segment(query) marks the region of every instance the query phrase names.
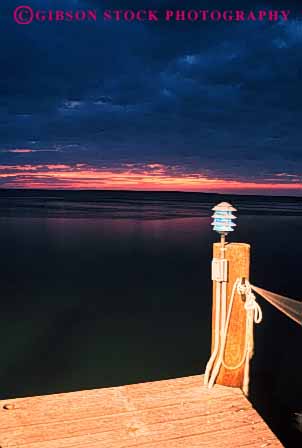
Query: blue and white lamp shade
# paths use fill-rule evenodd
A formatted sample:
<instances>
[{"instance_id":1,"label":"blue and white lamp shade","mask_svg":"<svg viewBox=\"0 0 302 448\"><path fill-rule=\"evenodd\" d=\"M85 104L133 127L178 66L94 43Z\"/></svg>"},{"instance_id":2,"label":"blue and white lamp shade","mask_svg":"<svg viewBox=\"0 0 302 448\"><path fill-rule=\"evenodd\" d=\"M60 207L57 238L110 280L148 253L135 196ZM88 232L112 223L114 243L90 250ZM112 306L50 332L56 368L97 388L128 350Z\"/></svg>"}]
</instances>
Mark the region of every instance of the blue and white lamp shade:
<instances>
[{"instance_id":1,"label":"blue and white lamp shade","mask_svg":"<svg viewBox=\"0 0 302 448\"><path fill-rule=\"evenodd\" d=\"M213 230L219 232L217 233L226 234L233 231L236 224L232 220L237 218L232 212L236 210L232 205L226 202L222 202L213 208L214 214L212 217L214 219L211 225L213 226Z\"/></svg>"}]
</instances>

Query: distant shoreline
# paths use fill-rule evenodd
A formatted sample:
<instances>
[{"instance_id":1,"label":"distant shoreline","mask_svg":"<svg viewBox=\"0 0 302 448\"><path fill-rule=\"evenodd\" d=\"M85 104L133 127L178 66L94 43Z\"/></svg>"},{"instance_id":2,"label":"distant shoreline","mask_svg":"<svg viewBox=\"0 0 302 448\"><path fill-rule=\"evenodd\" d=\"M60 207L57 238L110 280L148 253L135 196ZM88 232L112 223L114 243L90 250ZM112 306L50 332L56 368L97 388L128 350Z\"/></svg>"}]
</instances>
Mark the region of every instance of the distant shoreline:
<instances>
[{"instance_id":1,"label":"distant shoreline","mask_svg":"<svg viewBox=\"0 0 302 448\"><path fill-rule=\"evenodd\" d=\"M230 192L206 192L166 190L143 190L97 189L66 189L38 188L34 189L30 188L0 188L0 196L7 192L15 194L21 192L25 194L29 193L33 194L46 193L73 195L78 194L96 194L103 193L141 195L181 195L194 196L221 197L225 197L256 198L260 198L289 199L295 199L302 202L302 188L301 191L301 195L277 194L236 193Z\"/></svg>"}]
</instances>

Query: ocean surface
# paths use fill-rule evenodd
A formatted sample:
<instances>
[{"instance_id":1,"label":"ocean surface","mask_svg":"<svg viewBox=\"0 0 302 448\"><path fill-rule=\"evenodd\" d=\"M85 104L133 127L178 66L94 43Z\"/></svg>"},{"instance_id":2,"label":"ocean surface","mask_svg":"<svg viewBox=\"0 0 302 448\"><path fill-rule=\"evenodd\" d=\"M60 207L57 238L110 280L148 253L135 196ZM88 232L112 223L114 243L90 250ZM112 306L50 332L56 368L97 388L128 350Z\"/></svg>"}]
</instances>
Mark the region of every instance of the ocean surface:
<instances>
[{"instance_id":1,"label":"ocean surface","mask_svg":"<svg viewBox=\"0 0 302 448\"><path fill-rule=\"evenodd\" d=\"M257 286L297 299L302 299L301 269L302 265L302 198L246 196L188 193L101 192L85 191L80 192L0 190L0 271L1 275L0 376L0 398L25 396L117 385L203 373L209 356L211 327L211 291L210 268L212 245L219 238L211 229L211 207L224 200L231 202L238 210L237 228L228 240L251 243L251 281ZM251 401L288 448L301 446L302 439L294 424L294 412L302 412L302 360L301 353L302 329L259 297L264 315L263 321L255 330L255 355L252 362L251 381Z\"/></svg>"}]
</instances>

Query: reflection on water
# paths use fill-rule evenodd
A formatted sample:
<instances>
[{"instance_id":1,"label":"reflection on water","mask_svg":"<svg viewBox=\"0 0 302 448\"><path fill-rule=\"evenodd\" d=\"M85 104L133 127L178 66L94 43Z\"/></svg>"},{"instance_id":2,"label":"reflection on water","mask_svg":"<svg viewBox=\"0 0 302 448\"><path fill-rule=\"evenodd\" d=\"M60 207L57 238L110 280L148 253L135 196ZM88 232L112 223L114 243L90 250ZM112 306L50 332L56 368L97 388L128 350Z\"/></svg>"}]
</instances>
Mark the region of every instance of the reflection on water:
<instances>
[{"instance_id":1,"label":"reflection on water","mask_svg":"<svg viewBox=\"0 0 302 448\"><path fill-rule=\"evenodd\" d=\"M201 373L204 369L209 355L210 339L211 297L210 264L212 243L218 238L211 230L209 215L179 218L149 219L111 219L107 216L70 217L68 213L63 217L24 213L2 213L0 223L1 261L1 310L0 345L1 355L0 388L1 398L58 392L159 379ZM294 447L298 436L293 431L288 411L302 411L302 387L301 383L302 361L297 351L301 341L301 329L259 298L264 314L263 323L256 328L256 352L252 368L252 400L276 431ZM249 242L252 246L252 265L251 280L256 285L292 297L302 297L300 280L302 216L262 215L244 213L238 220L238 227L231 240Z\"/></svg>"}]
</instances>

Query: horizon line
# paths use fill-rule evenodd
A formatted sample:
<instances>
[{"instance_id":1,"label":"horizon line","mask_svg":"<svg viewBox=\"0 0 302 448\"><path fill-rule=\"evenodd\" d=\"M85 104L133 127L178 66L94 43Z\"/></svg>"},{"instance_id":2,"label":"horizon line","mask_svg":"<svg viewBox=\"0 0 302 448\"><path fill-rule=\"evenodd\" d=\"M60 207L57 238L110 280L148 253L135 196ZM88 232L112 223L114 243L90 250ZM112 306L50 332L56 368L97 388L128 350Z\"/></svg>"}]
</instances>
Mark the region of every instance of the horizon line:
<instances>
[{"instance_id":1,"label":"horizon line","mask_svg":"<svg viewBox=\"0 0 302 448\"><path fill-rule=\"evenodd\" d=\"M247 192L235 193L230 191L220 192L193 191L181 190L158 190L130 189L100 189L78 188L40 188L18 187L0 187L0 191L24 191L57 192L83 192L94 193L101 192L144 193L155 194L153 193L161 194L165 193L172 194L189 194L200 195L221 196L225 195L238 196L268 197L281 198L291 198L302 199L302 190L300 195L295 195L276 193L277 194L267 193L263 193L259 194L253 192L251 193Z\"/></svg>"}]
</instances>

